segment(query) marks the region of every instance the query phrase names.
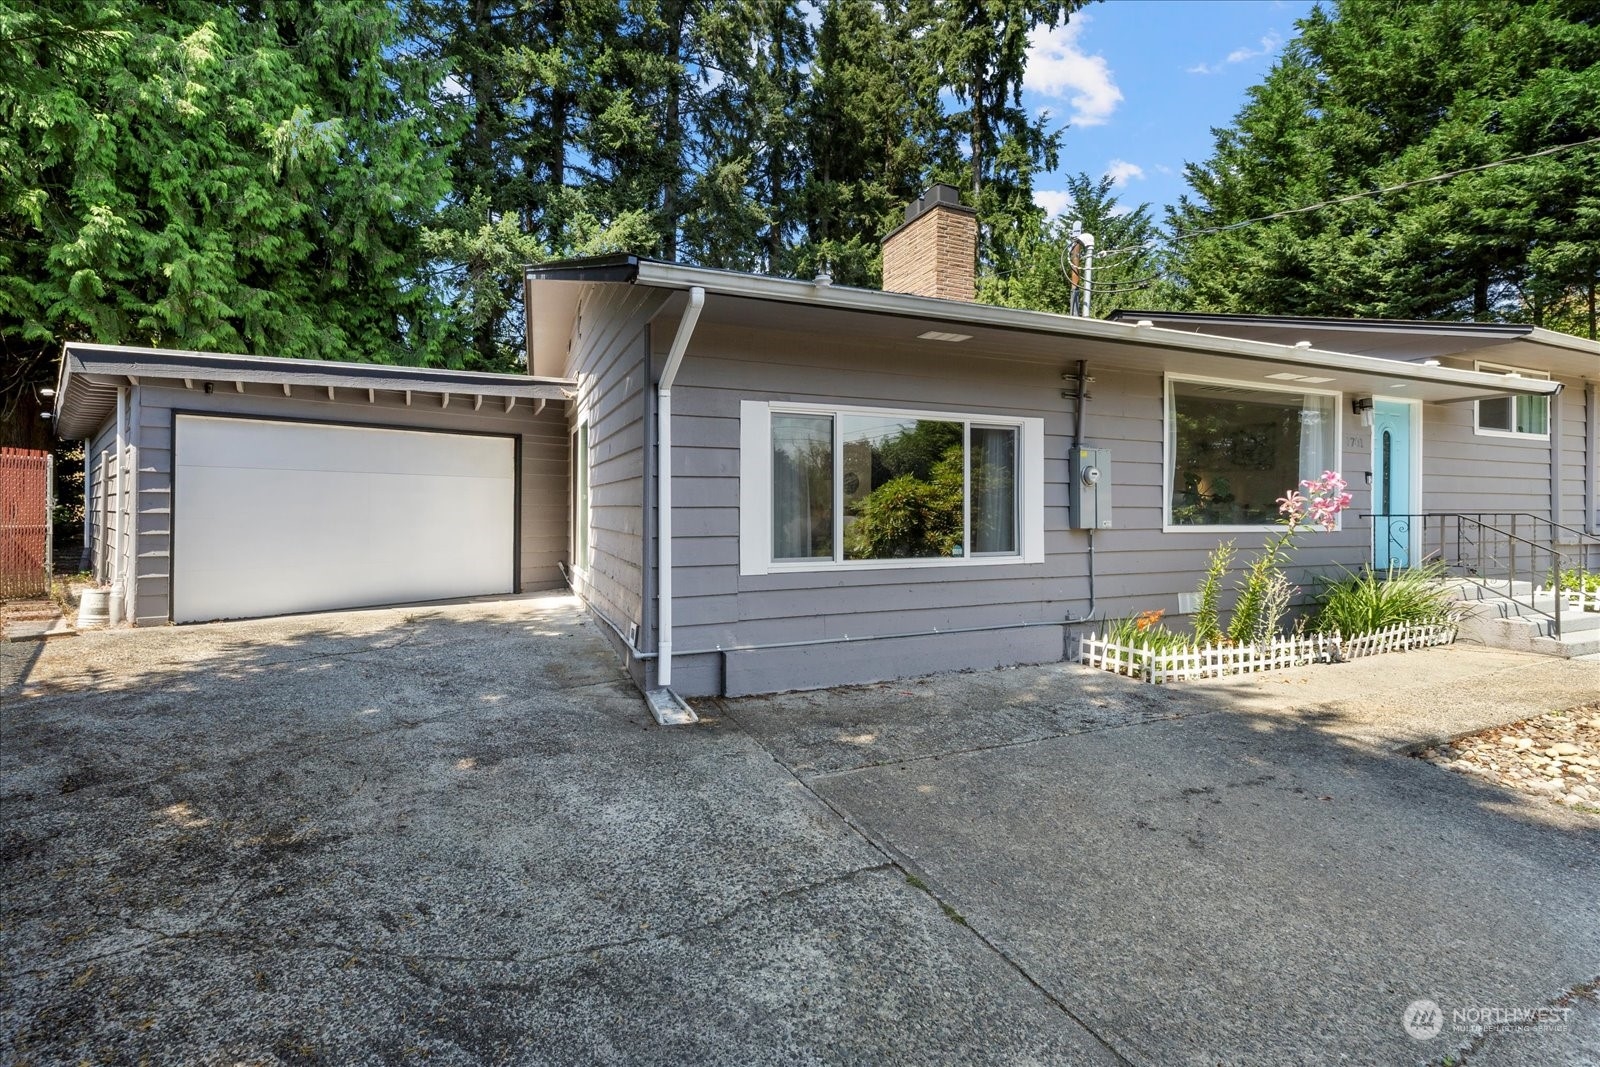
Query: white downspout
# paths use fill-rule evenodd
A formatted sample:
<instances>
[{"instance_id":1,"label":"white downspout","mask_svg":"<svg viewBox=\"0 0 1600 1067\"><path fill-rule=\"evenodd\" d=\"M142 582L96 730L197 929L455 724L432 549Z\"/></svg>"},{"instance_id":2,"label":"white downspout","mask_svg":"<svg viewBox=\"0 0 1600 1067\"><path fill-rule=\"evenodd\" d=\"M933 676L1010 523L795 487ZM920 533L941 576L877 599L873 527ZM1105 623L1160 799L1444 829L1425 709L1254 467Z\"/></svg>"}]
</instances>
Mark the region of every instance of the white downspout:
<instances>
[{"instance_id":1,"label":"white downspout","mask_svg":"<svg viewBox=\"0 0 1600 1067\"><path fill-rule=\"evenodd\" d=\"M658 594L657 623L657 686L664 689L671 686L673 617L673 504L671 464L672 446L671 391L704 303L704 287L696 286L689 290L688 305L679 323L658 385L657 422L657 527L657 558Z\"/></svg>"}]
</instances>

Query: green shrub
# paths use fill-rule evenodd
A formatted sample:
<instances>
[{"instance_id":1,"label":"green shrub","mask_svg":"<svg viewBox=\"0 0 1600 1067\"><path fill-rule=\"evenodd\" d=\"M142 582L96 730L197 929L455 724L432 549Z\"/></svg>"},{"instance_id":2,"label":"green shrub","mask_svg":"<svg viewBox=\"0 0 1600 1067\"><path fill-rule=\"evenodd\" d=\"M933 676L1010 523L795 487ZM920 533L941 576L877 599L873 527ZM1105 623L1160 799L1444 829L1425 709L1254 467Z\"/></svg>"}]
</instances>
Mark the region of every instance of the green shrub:
<instances>
[{"instance_id":1,"label":"green shrub","mask_svg":"<svg viewBox=\"0 0 1600 1067\"><path fill-rule=\"evenodd\" d=\"M1218 545L1209 558L1206 573L1198 589L1199 604L1192 623L1196 643L1200 645L1220 645L1223 638L1220 603L1224 579L1235 554L1235 542L1231 540Z\"/></svg>"},{"instance_id":2,"label":"green shrub","mask_svg":"<svg viewBox=\"0 0 1600 1067\"><path fill-rule=\"evenodd\" d=\"M1600 592L1600 572L1585 572L1574 570L1564 570L1561 575L1560 588L1564 590L1595 592ZM1547 588L1553 584L1554 572L1546 577L1545 584Z\"/></svg>"},{"instance_id":3,"label":"green shrub","mask_svg":"<svg viewBox=\"0 0 1600 1067\"><path fill-rule=\"evenodd\" d=\"M1324 633L1337 631L1345 635L1361 634L1405 624L1427 624L1458 619L1450 591L1442 583L1446 567L1440 560L1419 568L1378 572L1368 565L1360 572L1346 571L1345 576L1326 584L1317 597L1318 609L1315 629Z\"/></svg>"}]
</instances>

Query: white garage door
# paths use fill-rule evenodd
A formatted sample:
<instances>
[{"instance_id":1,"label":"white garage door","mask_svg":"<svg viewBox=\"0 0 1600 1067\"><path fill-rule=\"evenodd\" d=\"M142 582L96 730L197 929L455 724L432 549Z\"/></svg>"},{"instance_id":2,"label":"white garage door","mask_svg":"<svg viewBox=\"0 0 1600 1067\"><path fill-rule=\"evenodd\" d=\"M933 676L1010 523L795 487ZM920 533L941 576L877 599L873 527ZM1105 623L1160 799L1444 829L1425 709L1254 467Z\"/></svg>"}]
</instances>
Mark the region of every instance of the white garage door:
<instances>
[{"instance_id":1,"label":"white garage door","mask_svg":"<svg viewBox=\"0 0 1600 1067\"><path fill-rule=\"evenodd\" d=\"M510 438L179 414L176 419L174 475L173 618L177 622L250 617L514 591L515 441Z\"/></svg>"}]
</instances>

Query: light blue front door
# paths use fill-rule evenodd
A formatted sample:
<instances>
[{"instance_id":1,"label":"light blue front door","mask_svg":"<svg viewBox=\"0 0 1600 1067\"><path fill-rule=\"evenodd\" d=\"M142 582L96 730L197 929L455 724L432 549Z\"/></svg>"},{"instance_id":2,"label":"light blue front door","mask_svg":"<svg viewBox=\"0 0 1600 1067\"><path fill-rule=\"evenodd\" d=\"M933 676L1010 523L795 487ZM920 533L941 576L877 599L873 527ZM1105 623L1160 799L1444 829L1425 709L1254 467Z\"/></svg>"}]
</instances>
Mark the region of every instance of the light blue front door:
<instances>
[{"instance_id":1,"label":"light blue front door","mask_svg":"<svg viewBox=\"0 0 1600 1067\"><path fill-rule=\"evenodd\" d=\"M1378 570L1407 568L1412 564L1413 519L1411 515L1414 473L1412 469L1412 404L1375 398L1373 425L1373 567Z\"/></svg>"}]
</instances>

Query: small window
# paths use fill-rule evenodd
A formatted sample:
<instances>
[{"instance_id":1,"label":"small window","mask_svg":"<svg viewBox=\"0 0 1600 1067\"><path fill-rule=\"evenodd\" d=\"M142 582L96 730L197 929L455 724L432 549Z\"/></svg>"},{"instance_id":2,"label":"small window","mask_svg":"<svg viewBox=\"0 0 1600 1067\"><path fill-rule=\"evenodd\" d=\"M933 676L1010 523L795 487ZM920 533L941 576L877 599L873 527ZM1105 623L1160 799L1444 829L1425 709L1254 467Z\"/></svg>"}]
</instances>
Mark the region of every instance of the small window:
<instances>
[{"instance_id":1,"label":"small window","mask_svg":"<svg viewBox=\"0 0 1600 1067\"><path fill-rule=\"evenodd\" d=\"M833 419L831 415L774 414L772 418L773 558L779 560L833 559Z\"/></svg>"},{"instance_id":2,"label":"small window","mask_svg":"<svg viewBox=\"0 0 1600 1067\"><path fill-rule=\"evenodd\" d=\"M1338 394L1270 389L1244 383L1167 378L1167 527L1258 527L1274 525L1279 516L1277 500L1306 480L1338 467Z\"/></svg>"},{"instance_id":3,"label":"small window","mask_svg":"<svg viewBox=\"0 0 1600 1067\"><path fill-rule=\"evenodd\" d=\"M827 409L745 402L742 415L741 496L741 563L744 573L766 573L769 569L933 565L967 562L1036 562L1042 559L1042 420L851 408Z\"/></svg>"},{"instance_id":4,"label":"small window","mask_svg":"<svg viewBox=\"0 0 1600 1067\"><path fill-rule=\"evenodd\" d=\"M587 571L589 566L590 495L589 442L589 432L587 423L580 423L573 433L570 452L572 465L571 477L572 493L572 531L571 540L573 548L572 566L577 569Z\"/></svg>"},{"instance_id":5,"label":"small window","mask_svg":"<svg viewBox=\"0 0 1600 1067\"><path fill-rule=\"evenodd\" d=\"M1549 396L1515 396L1481 400L1476 403L1476 432L1481 435L1526 437L1538 439L1549 439ZM1479 362L1475 368L1482 372L1514 375L1525 378L1549 380L1548 373Z\"/></svg>"}]
</instances>

